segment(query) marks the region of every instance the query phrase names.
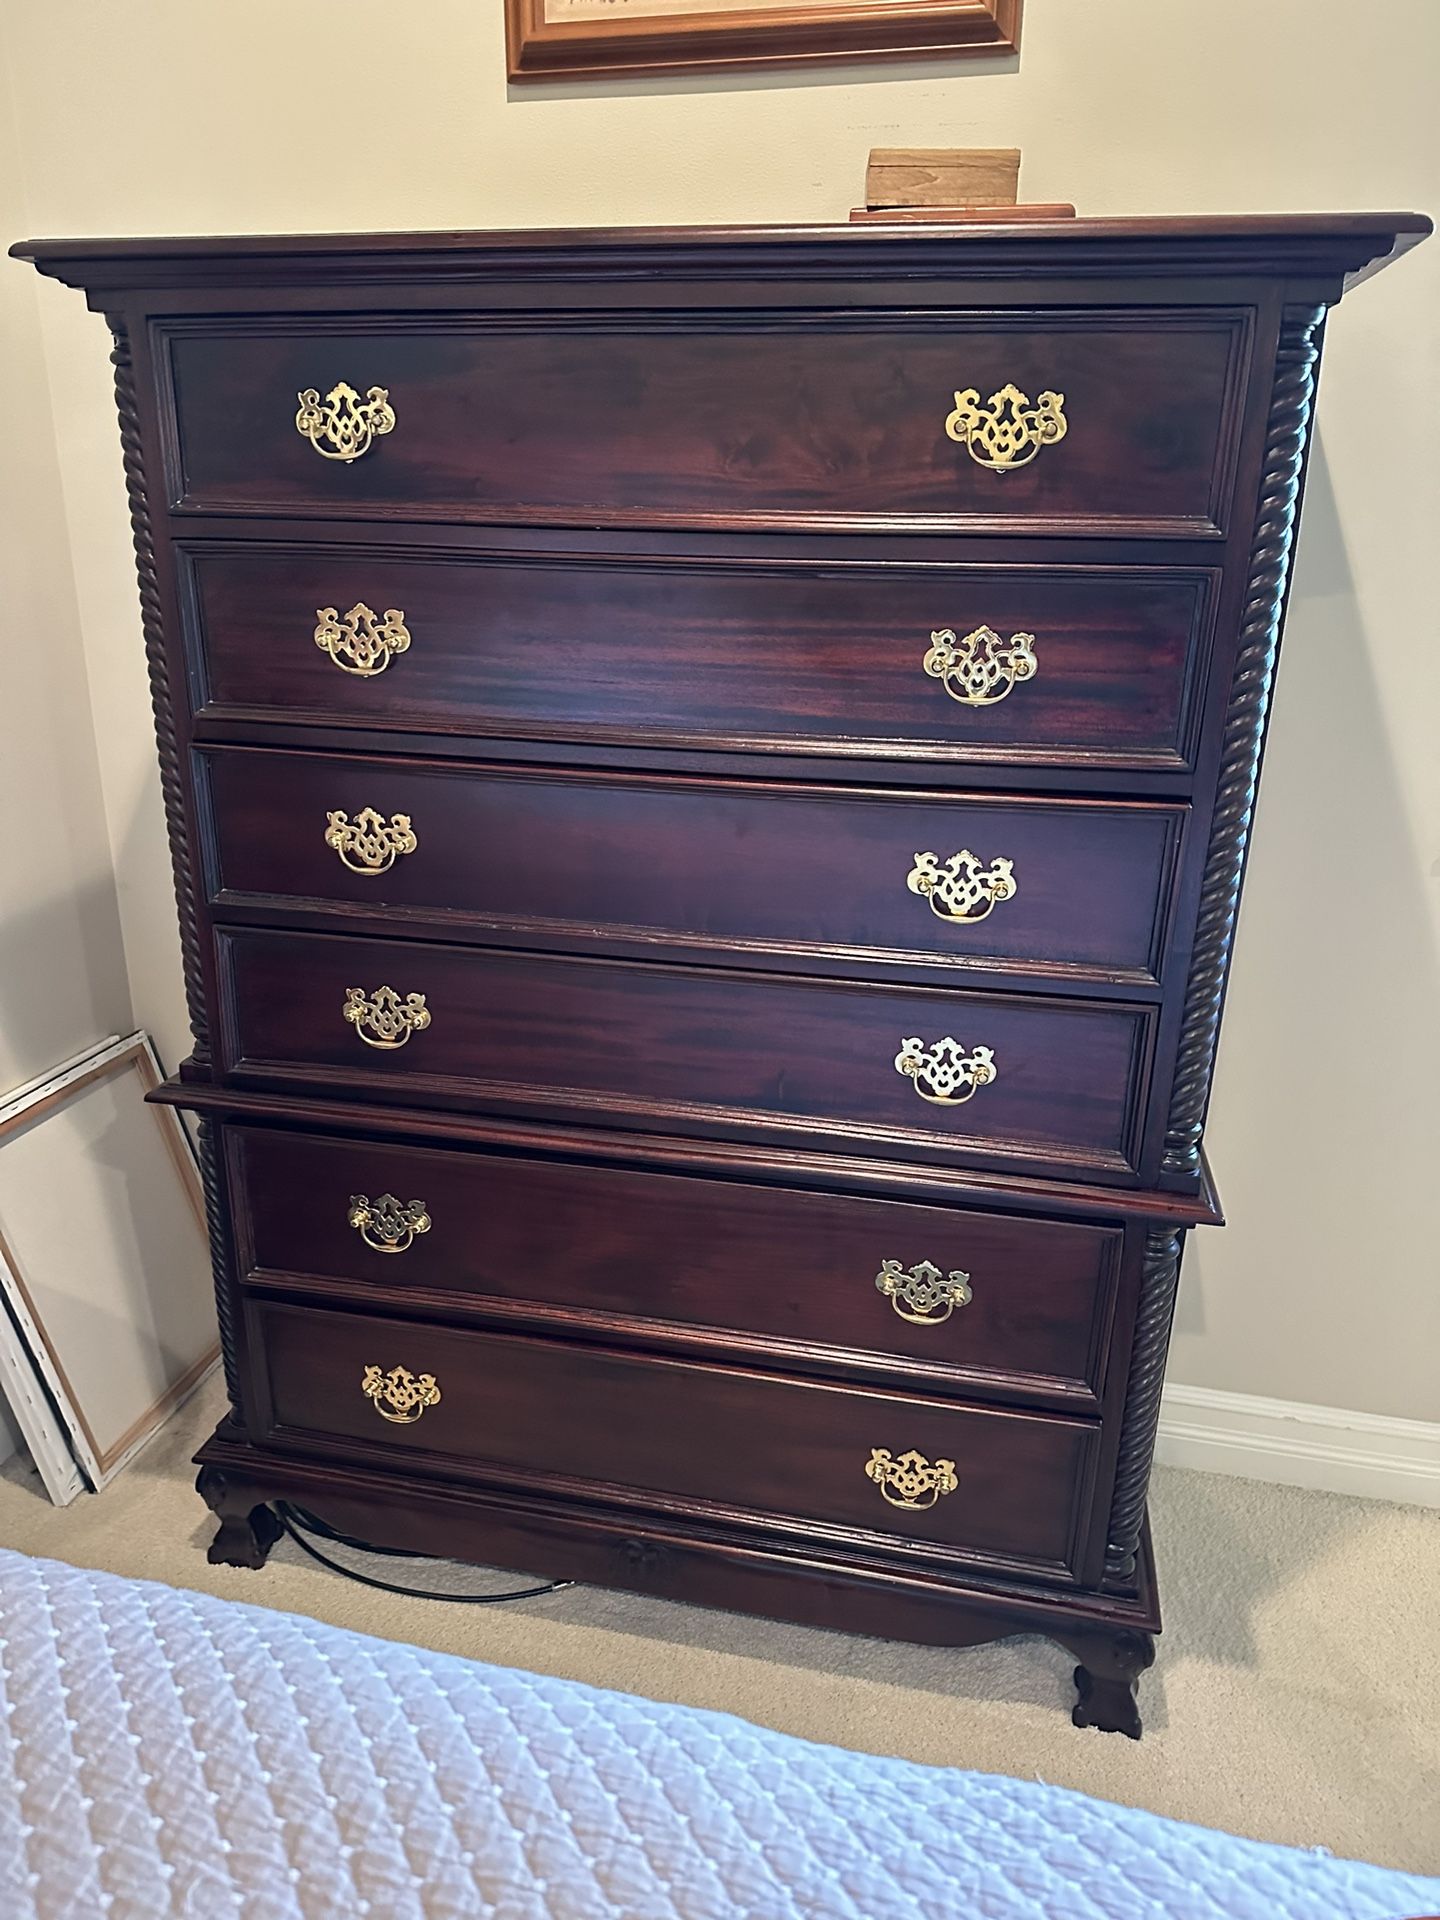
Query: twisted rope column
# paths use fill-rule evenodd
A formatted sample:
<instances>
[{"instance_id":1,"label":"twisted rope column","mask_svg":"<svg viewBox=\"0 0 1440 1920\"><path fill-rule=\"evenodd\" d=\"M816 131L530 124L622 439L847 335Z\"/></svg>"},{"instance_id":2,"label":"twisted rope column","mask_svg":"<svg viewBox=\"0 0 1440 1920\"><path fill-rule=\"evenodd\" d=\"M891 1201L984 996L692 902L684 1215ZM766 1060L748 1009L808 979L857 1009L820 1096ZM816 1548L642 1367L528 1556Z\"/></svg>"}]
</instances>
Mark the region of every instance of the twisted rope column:
<instances>
[{"instance_id":1,"label":"twisted rope column","mask_svg":"<svg viewBox=\"0 0 1440 1920\"><path fill-rule=\"evenodd\" d=\"M143 458L134 369L127 332L122 321L107 315L114 342L111 356L132 530L162 790L182 948L183 977L196 1064L209 1066L210 1048L191 842L186 811L153 531ZM232 1418L241 1421L232 1258L213 1129L204 1121L199 1126L199 1155L224 1371Z\"/></svg>"},{"instance_id":2,"label":"twisted rope column","mask_svg":"<svg viewBox=\"0 0 1440 1920\"><path fill-rule=\"evenodd\" d=\"M1313 400L1324 307L1287 307L1283 313L1239 645L1223 735L1216 800L1201 889L1196 939L1186 991L1161 1164L1164 1173L1197 1174L1246 851L1252 821L1262 743L1276 661Z\"/></svg>"},{"instance_id":3,"label":"twisted rope column","mask_svg":"<svg viewBox=\"0 0 1440 1920\"><path fill-rule=\"evenodd\" d=\"M1181 1233L1167 1228L1148 1232L1143 1256L1141 1288L1107 1536L1106 1573L1125 1578L1134 1570L1150 1477L1181 1257Z\"/></svg>"},{"instance_id":4,"label":"twisted rope column","mask_svg":"<svg viewBox=\"0 0 1440 1920\"><path fill-rule=\"evenodd\" d=\"M180 926L185 993L197 1064L208 1067L210 1051L190 838L185 807L148 493L144 470L134 373L128 336L122 321L109 317L114 343L111 357L129 504L166 823L171 851L176 903Z\"/></svg>"}]
</instances>

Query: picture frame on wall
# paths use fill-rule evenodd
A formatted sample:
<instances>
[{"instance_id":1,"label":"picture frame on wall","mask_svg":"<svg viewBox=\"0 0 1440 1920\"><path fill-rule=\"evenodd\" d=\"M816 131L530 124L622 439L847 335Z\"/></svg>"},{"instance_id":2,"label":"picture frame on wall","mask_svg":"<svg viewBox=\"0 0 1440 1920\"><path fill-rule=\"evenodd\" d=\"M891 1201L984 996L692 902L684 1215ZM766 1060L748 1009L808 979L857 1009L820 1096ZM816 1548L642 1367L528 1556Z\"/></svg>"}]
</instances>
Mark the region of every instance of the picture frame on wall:
<instances>
[{"instance_id":1,"label":"picture frame on wall","mask_svg":"<svg viewBox=\"0 0 1440 1920\"><path fill-rule=\"evenodd\" d=\"M512 81L655 74L675 71L708 72L862 59L1009 55L1018 51L1022 0L506 0L508 69Z\"/></svg>"}]
</instances>

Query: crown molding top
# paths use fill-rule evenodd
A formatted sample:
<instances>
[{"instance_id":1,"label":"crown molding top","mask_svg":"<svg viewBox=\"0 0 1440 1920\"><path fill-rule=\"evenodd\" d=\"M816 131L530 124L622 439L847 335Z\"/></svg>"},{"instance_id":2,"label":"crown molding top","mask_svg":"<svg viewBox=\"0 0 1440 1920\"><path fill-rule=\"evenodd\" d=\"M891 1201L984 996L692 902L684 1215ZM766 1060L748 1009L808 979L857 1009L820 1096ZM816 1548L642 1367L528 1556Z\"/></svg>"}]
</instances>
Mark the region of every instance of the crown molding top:
<instances>
[{"instance_id":1,"label":"crown molding top","mask_svg":"<svg viewBox=\"0 0 1440 1920\"><path fill-rule=\"evenodd\" d=\"M1433 230L1429 217L1409 211L1064 219L1051 221L553 229L361 234L32 239L15 243L10 255L33 262L40 272L90 292L232 284L240 271L248 287L312 282L322 261L326 285L424 279L456 283L514 280L689 278L821 279L837 276L993 279L1044 271L1077 278L1130 272L1150 275L1247 274L1273 279L1320 277L1335 281L1334 296L1419 242Z\"/></svg>"}]
</instances>

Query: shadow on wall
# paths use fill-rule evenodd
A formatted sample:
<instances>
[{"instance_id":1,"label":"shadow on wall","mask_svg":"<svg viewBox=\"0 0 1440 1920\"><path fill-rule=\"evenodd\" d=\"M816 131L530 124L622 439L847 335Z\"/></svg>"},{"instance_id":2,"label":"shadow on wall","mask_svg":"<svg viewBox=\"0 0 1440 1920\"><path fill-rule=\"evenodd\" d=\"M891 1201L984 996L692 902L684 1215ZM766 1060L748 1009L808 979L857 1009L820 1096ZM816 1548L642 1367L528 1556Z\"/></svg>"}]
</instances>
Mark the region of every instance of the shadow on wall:
<instances>
[{"instance_id":1,"label":"shadow on wall","mask_svg":"<svg viewBox=\"0 0 1440 1920\"><path fill-rule=\"evenodd\" d=\"M1440 965L1428 912L1425 852L1414 844L1378 684L1401 666L1413 636L1365 630L1324 450L1318 442L1311 463L1279 687L1207 1142L1233 1231L1191 1236L1170 1373L1185 1382L1425 1419L1440 1417L1432 1357L1440 1340L1440 1296L1397 1255L1427 1240L1434 1171L1426 1124L1440 1080ZM1221 1336L1226 1325L1244 1338L1244 1352Z\"/></svg>"}]
</instances>

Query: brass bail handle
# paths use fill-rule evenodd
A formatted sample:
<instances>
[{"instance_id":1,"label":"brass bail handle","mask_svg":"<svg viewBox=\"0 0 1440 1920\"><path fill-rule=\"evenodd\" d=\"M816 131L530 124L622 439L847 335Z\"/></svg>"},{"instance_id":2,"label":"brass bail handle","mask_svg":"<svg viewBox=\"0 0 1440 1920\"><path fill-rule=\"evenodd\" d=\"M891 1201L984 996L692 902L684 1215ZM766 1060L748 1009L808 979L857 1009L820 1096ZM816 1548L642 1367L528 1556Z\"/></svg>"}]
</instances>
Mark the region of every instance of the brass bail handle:
<instances>
[{"instance_id":1,"label":"brass bail handle","mask_svg":"<svg viewBox=\"0 0 1440 1920\"><path fill-rule=\"evenodd\" d=\"M987 918L997 904L1014 898L1018 890L1012 859L998 855L987 867L968 849L962 849L942 864L933 851L917 852L906 883L910 891L926 900L935 916L954 924L976 924Z\"/></svg>"},{"instance_id":2,"label":"brass bail handle","mask_svg":"<svg viewBox=\"0 0 1440 1920\"><path fill-rule=\"evenodd\" d=\"M415 1375L403 1367L397 1366L384 1374L378 1365L366 1365L363 1371L361 1389L383 1419L396 1424L411 1424L420 1419L427 1409L440 1403L442 1396L434 1375L428 1372Z\"/></svg>"},{"instance_id":3,"label":"brass bail handle","mask_svg":"<svg viewBox=\"0 0 1440 1920\"><path fill-rule=\"evenodd\" d=\"M925 1511L959 1487L955 1460L940 1457L933 1461L912 1449L896 1457L888 1448L873 1448L864 1472L877 1486L883 1498L894 1507L909 1511Z\"/></svg>"},{"instance_id":4,"label":"brass bail handle","mask_svg":"<svg viewBox=\"0 0 1440 1920\"><path fill-rule=\"evenodd\" d=\"M1033 401L1014 384L1006 383L982 402L977 387L954 392L954 407L944 422L947 437L965 446L972 459L982 467L1001 475L1031 464L1043 449L1064 439L1068 431L1064 394L1046 389Z\"/></svg>"},{"instance_id":5,"label":"brass bail handle","mask_svg":"<svg viewBox=\"0 0 1440 1920\"><path fill-rule=\"evenodd\" d=\"M948 1320L957 1308L967 1305L973 1297L969 1274L961 1270L953 1270L946 1274L929 1261L922 1261L906 1271L898 1260L886 1259L875 1277L876 1289L888 1299L897 1316L911 1324L924 1327L938 1326Z\"/></svg>"},{"instance_id":6,"label":"brass bail handle","mask_svg":"<svg viewBox=\"0 0 1440 1920\"><path fill-rule=\"evenodd\" d=\"M391 432L397 423L386 387L372 386L364 398L347 382L339 381L322 398L317 388L300 389L294 427L322 457L350 464L370 451L375 439Z\"/></svg>"}]
</instances>

